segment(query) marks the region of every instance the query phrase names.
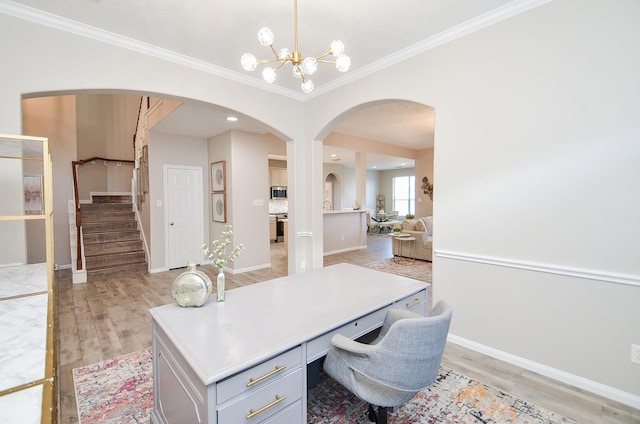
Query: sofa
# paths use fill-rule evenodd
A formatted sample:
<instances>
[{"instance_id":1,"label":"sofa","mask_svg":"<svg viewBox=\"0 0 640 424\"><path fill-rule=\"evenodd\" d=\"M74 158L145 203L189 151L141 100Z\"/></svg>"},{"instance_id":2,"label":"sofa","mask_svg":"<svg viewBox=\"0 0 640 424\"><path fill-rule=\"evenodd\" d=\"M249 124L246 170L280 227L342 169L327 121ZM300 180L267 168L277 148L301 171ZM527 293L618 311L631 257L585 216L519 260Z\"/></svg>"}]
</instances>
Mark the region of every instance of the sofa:
<instances>
[{"instance_id":1,"label":"sofa","mask_svg":"<svg viewBox=\"0 0 640 424\"><path fill-rule=\"evenodd\" d=\"M433 225L432 216L413 219L406 219L401 222L402 233L409 234L415 238L415 259L419 259L423 260L432 261L432 245ZM400 243L393 243L393 256L400 255ZM402 251L403 255L411 254L412 249L408 249L405 247Z\"/></svg>"}]
</instances>

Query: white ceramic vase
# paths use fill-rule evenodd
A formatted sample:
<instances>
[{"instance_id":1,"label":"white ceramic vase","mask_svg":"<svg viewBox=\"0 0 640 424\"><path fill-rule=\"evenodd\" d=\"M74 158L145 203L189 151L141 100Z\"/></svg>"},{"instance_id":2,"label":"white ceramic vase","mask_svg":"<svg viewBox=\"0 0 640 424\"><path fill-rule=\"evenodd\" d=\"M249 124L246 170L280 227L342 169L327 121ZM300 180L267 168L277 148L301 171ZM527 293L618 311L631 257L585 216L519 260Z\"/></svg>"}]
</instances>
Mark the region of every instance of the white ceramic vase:
<instances>
[{"instance_id":1,"label":"white ceramic vase","mask_svg":"<svg viewBox=\"0 0 640 424\"><path fill-rule=\"evenodd\" d=\"M222 303L225 299L225 276L223 271L223 267L218 269L217 284L217 301Z\"/></svg>"},{"instance_id":2,"label":"white ceramic vase","mask_svg":"<svg viewBox=\"0 0 640 424\"><path fill-rule=\"evenodd\" d=\"M185 307L200 307L205 303L212 291L212 283L208 276L203 272L196 270L196 263L189 261L187 265L187 270L179 275L174 281L172 285L172 296L178 305Z\"/></svg>"}]
</instances>

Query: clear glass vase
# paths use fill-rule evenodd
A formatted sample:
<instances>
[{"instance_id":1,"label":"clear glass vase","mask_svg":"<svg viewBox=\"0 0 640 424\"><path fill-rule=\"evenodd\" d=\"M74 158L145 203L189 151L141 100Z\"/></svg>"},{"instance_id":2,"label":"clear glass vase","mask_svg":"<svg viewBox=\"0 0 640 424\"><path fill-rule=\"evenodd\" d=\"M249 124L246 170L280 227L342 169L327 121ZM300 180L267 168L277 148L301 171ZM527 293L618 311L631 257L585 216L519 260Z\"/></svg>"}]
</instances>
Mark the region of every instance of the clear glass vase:
<instances>
[{"instance_id":1,"label":"clear glass vase","mask_svg":"<svg viewBox=\"0 0 640 424\"><path fill-rule=\"evenodd\" d=\"M187 265L187 270L176 277L172 285L172 296L178 305L185 307L200 307L206 302L212 292L212 283L209 277L204 272L196 270L196 264L190 260Z\"/></svg>"},{"instance_id":2,"label":"clear glass vase","mask_svg":"<svg viewBox=\"0 0 640 424\"><path fill-rule=\"evenodd\" d=\"M223 270L223 268L218 268L217 285L217 301L222 303L225 299L225 276Z\"/></svg>"}]
</instances>

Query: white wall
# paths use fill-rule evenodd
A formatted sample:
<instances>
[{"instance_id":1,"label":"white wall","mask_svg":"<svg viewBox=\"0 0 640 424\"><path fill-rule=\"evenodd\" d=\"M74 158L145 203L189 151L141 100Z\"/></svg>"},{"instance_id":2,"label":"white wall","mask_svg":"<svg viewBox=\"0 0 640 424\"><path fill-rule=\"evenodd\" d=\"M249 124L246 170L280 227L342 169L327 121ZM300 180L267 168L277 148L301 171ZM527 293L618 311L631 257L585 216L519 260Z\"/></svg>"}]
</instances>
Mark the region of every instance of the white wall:
<instances>
[{"instance_id":1,"label":"white wall","mask_svg":"<svg viewBox=\"0 0 640 424\"><path fill-rule=\"evenodd\" d=\"M76 149L76 101L75 96L58 96L26 99L22 101L24 113L23 130L24 135L40 136L48 138L51 153L53 170L53 204L55 265L70 266L71 260L69 228L68 201L73 199L72 161L77 160ZM0 121L4 117L0 116Z\"/></svg>"},{"instance_id":2,"label":"white wall","mask_svg":"<svg viewBox=\"0 0 640 424\"><path fill-rule=\"evenodd\" d=\"M268 144L263 136L236 131L232 131L231 136L231 156L227 166L232 165L227 182L230 186L227 203L231 200L234 231L233 244L244 243L245 249L241 255L230 267L235 271L240 272L270 267L270 248L268 214L269 196Z\"/></svg>"},{"instance_id":3,"label":"white wall","mask_svg":"<svg viewBox=\"0 0 640 424\"><path fill-rule=\"evenodd\" d=\"M136 128L136 123L140 102L140 96L103 94L83 94L76 96L77 108L77 157L82 160L97 157L119 160L134 161L134 154L132 138ZM134 164L125 163L118 167L117 162L109 162L107 167L101 160L94 164L90 163L78 167L79 194L80 200L89 201L91 192L130 192Z\"/></svg>"},{"instance_id":4,"label":"white wall","mask_svg":"<svg viewBox=\"0 0 640 424\"><path fill-rule=\"evenodd\" d=\"M2 215L7 216L17 215L18 213L23 214L24 195L23 182L23 160L0 158L0 181L2 181L0 188L0 208ZM0 266L9 266L27 263L27 254L26 223L23 221L0 221L0 230L3 240L11 240L11 243L4 242L0 244Z\"/></svg>"},{"instance_id":5,"label":"white wall","mask_svg":"<svg viewBox=\"0 0 640 424\"><path fill-rule=\"evenodd\" d=\"M636 51L640 36L640 2L619 0L615 2L556 0L383 70L332 93L316 97L305 104L307 131L311 138L327 130L324 126L334 118L325 112L332 109L336 116L358 104L387 98L406 99L433 106L437 109L435 137L434 268L434 300L447 299L455 309L451 332L458 341L609 396L640 407L640 367L630 363L630 345L640 343L640 201L638 194L640 114L640 57Z\"/></svg>"},{"instance_id":6,"label":"white wall","mask_svg":"<svg viewBox=\"0 0 640 424\"><path fill-rule=\"evenodd\" d=\"M165 212L166 203L165 194L164 165L173 165L202 167L203 183L202 204L203 208L203 240L207 239L210 219L209 206L210 200L207 187L208 169L209 163L207 159L208 151L207 140L203 138L171 135L151 130L149 138L149 192L147 197L150 213L150 233L145 235L146 240L150 247L150 259L149 268L154 272L168 270L166 242L168 223Z\"/></svg>"}]
</instances>

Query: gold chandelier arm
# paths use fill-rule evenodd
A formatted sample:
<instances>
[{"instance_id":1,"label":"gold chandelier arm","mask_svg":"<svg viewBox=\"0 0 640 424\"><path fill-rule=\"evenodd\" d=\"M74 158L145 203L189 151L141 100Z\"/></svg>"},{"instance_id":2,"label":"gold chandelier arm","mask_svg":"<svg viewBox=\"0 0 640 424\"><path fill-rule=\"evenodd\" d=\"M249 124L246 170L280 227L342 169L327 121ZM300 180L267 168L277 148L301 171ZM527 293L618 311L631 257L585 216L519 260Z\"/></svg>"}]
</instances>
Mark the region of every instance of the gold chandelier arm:
<instances>
[{"instance_id":1,"label":"gold chandelier arm","mask_svg":"<svg viewBox=\"0 0 640 424\"><path fill-rule=\"evenodd\" d=\"M319 60L317 59L315 60L319 63L323 63L336 64L336 61L334 60Z\"/></svg>"},{"instance_id":2,"label":"gold chandelier arm","mask_svg":"<svg viewBox=\"0 0 640 424\"><path fill-rule=\"evenodd\" d=\"M316 61L320 61L321 62L323 58L327 56L332 54L332 52L333 51L329 50L324 53L316 57L315 58Z\"/></svg>"},{"instance_id":3,"label":"gold chandelier arm","mask_svg":"<svg viewBox=\"0 0 640 424\"><path fill-rule=\"evenodd\" d=\"M269 46L273 53L275 57L279 60L280 60L280 59L276 50L274 46L273 45L272 43L270 46L269 44Z\"/></svg>"},{"instance_id":4,"label":"gold chandelier arm","mask_svg":"<svg viewBox=\"0 0 640 424\"><path fill-rule=\"evenodd\" d=\"M276 72L286 63L287 63L288 60L284 60L275 68L274 69L275 73Z\"/></svg>"},{"instance_id":5,"label":"gold chandelier arm","mask_svg":"<svg viewBox=\"0 0 640 424\"><path fill-rule=\"evenodd\" d=\"M256 59L257 63L260 64L275 62L279 62L286 63L286 60L283 61L278 58L273 58L269 59Z\"/></svg>"}]
</instances>

